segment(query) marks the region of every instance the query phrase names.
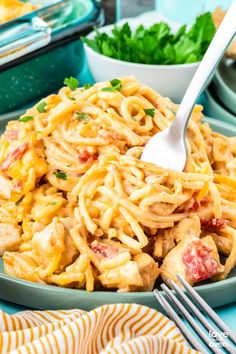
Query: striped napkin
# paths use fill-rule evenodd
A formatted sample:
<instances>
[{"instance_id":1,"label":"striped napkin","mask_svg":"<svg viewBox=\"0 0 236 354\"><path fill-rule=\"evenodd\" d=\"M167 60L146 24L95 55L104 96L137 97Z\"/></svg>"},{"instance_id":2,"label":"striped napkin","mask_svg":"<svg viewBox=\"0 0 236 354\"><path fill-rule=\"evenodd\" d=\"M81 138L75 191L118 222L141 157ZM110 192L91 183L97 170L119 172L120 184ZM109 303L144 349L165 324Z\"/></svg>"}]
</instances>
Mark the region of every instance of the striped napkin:
<instances>
[{"instance_id":1,"label":"striped napkin","mask_svg":"<svg viewBox=\"0 0 236 354\"><path fill-rule=\"evenodd\" d=\"M172 322L160 313L147 307L135 304L116 304L114 305L105 305L88 312L75 309L62 311L25 311L13 315L9 315L1 311L0 316L0 353L23 354L39 353L66 354L93 354L102 353L117 354L121 353L134 354L147 354L169 353L196 354L197 352L189 348L179 330Z\"/></svg>"}]
</instances>

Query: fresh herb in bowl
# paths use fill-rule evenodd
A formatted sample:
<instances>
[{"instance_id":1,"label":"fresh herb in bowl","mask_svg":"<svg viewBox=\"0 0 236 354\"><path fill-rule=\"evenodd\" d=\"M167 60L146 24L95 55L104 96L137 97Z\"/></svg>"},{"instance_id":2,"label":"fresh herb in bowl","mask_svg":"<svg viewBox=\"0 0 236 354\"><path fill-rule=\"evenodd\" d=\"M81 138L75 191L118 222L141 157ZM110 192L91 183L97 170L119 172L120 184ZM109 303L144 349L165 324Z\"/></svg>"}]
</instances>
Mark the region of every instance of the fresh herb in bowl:
<instances>
[{"instance_id":1,"label":"fresh herb in bowl","mask_svg":"<svg viewBox=\"0 0 236 354\"><path fill-rule=\"evenodd\" d=\"M210 11L197 17L193 25L189 30L185 24L174 34L169 25L164 22L157 23L146 29L143 25L138 26L133 32L128 23L126 23L121 27L114 26L111 34L101 32L96 29L96 35L93 39L84 37L83 42L97 52L106 56L116 59L124 61L137 63L165 65L193 63L201 60L209 45L215 33L215 26Z\"/></svg>"}]
</instances>

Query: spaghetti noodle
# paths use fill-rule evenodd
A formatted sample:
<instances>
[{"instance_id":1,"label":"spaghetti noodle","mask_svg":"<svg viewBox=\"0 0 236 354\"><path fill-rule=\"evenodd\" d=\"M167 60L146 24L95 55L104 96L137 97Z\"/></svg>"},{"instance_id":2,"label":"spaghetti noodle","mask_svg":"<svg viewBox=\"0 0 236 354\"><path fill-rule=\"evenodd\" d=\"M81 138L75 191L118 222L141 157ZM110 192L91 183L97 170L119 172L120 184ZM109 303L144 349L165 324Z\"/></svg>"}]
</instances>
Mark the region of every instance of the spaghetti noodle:
<instances>
[{"instance_id":1,"label":"spaghetti noodle","mask_svg":"<svg viewBox=\"0 0 236 354\"><path fill-rule=\"evenodd\" d=\"M73 91L67 87L62 88L57 95L51 95L29 110L17 121L10 121L0 141L0 251L3 255L5 273L30 281L89 290L110 288L120 291L148 291L153 289L154 284L159 276L166 280L180 274L192 285L205 279L221 280L227 276L236 263L236 139L213 132L207 123L202 123L202 106L195 106L187 131L188 160L184 173L174 172L139 160L143 148L150 137L167 127L174 118L177 106L148 87L141 84L132 77L125 77L115 81L120 84L114 88L109 82L98 83L89 88L79 88Z\"/></svg>"}]
</instances>

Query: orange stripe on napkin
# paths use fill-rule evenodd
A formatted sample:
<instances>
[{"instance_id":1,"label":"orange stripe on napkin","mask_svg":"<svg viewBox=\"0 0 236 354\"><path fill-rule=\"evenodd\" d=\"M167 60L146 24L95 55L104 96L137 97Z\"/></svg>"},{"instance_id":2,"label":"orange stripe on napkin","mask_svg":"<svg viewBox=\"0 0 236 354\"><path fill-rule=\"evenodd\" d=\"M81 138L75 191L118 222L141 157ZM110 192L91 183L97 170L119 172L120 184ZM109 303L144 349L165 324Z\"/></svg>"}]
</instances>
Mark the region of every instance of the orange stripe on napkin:
<instances>
[{"instance_id":1,"label":"orange stripe on napkin","mask_svg":"<svg viewBox=\"0 0 236 354\"><path fill-rule=\"evenodd\" d=\"M27 311L21 312L15 315L8 315L0 310L0 353L23 354L31 353L42 354L46 353L59 354L113 354L117 353L134 354L156 354L161 353L182 354L196 354L197 352L187 346L183 337L178 328L168 319L159 312L144 306L133 304L116 304L114 305L105 305L88 312L78 310L58 311Z\"/></svg>"}]
</instances>

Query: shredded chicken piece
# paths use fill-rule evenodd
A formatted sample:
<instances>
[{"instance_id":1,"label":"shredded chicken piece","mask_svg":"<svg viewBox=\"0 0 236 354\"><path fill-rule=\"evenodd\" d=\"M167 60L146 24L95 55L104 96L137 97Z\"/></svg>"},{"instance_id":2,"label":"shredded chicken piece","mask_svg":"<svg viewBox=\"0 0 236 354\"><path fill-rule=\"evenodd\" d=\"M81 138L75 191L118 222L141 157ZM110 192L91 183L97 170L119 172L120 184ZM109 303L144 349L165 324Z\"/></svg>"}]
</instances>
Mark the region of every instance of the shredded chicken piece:
<instances>
[{"instance_id":1,"label":"shredded chicken piece","mask_svg":"<svg viewBox=\"0 0 236 354\"><path fill-rule=\"evenodd\" d=\"M136 262L132 261L128 261L125 265L114 268L107 271L103 273L98 277L102 284L103 285L108 287L109 288L117 287L123 289L121 288L126 288L130 286L143 287L143 280L139 272L139 270Z\"/></svg>"},{"instance_id":2,"label":"shredded chicken piece","mask_svg":"<svg viewBox=\"0 0 236 354\"><path fill-rule=\"evenodd\" d=\"M164 281L168 282L168 279L172 279L176 280L176 275L180 275L187 280L190 285L194 285L195 283L206 279L211 278L215 275L220 273L225 269L220 263L219 257L215 243L211 236L206 237L201 239L197 237L191 236L187 239L183 239L175 248L170 251L164 259L163 263L161 267L162 272L161 275Z\"/></svg>"},{"instance_id":3,"label":"shredded chicken piece","mask_svg":"<svg viewBox=\"0 0 236 354\"><path fill-rule=\"evenodd\" d=\"M0 256L1 254L2 256L5 251L16 251L18 248L20 244L21 240L20 229L17 227L11 224L0 223Z\"/></svg>"},{"instance_id":4,"label":"shredded chicken piece","mask_svg":"<svg viewBox=\"0 0 236 354\"><path fill-rule=\"evenodd\" d=\"M146 253L143 253L139 254L134 257L134 261L138 264L139 272L143 280L143 291L152 291L156 280L160 273L160 271L158 267L158 264L154 261L152 257Z\"/></svg>"},{"instance_id":5,"label":"shredded chicken piece","mask_svg":"<svg viewBox=\"0 0 236 354\"><path fill-rule=\"evenodd\" d=\"M64 231L64 227L62 223L57 219L59 218L54 218L52 223L50 224L41 231L35 233L32 240L32 244L34 252L35 258L37 262L45 267L47 267L49 263L53 260L56 255L59 259L65 250L65 246L64 242L65 240Z\"/></svg>"},{"instance_id":6,"label":"shredded chicken piece","mask_svg":"<svg viewBox=\"0 0 236 354\"><path fill-rule=\"evenodd\" d=\"M11 198L12 186L12 185L11 181L2 175L0 173L0 197L3 197L5 199L9 199Z\"/></svg>"}]
</instances>

